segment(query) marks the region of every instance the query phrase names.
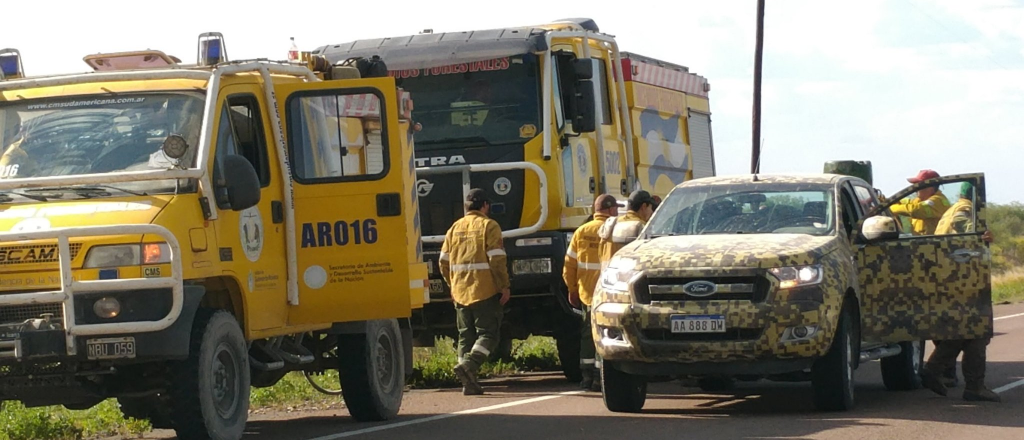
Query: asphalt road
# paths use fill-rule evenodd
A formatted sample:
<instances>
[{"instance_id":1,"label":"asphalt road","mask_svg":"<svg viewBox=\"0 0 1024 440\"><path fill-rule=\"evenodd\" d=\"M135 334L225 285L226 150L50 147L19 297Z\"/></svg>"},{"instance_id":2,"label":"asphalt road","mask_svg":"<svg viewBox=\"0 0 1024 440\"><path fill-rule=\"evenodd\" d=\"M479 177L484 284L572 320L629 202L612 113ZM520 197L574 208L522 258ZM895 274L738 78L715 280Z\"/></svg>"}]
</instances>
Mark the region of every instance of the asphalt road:
<instances>
[{"instance_id":1,"label":"asphalt road","mask_svg":"<svg viewBox=\"0 0 1024 440\"><path fill-rule=\"evenodd\" d=\"M863 365L856 372L858 404L854 410L841 413L820 413L812 409L810 383L784 383L766 382L740 383L735 391L711 395L675 382L652 384L643 414L613 414L605 409L599 393L582 393L556 375L530 375L485 383L486 396L465 397L455 390L417 390L407 393L399 419L377 424L356 424L344 410L262 413L250 418L246 440L329 440L347 438L366 440L422 439L452 440L465 439L637 439L762 439L785 438L812 439L1024 439L1024 305L996 306L996 336L988 350L988 385L1003 396L1003 403L972 404L961 400L962 385L943 398L925 390L892 393L883 388L878 361ZM157 430L146 438L173 439L173 432Z\"/></svg>"}]
</instances>

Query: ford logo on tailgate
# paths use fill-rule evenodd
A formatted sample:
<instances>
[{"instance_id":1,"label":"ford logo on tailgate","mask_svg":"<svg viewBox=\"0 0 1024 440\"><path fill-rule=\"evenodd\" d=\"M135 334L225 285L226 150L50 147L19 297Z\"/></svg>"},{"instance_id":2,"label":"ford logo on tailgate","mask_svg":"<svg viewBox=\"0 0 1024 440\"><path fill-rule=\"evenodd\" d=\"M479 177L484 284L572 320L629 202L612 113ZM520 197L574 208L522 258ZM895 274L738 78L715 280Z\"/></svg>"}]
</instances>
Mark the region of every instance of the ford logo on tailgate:
<instances>
[{"instance_id":1,"label":"ford logo on tailgate","mask_svg":"<svg viewBox=\"0 0 1024 440\"><path fill-rule=\"evenodd\" d=\"M683 285L682 289L685 294L696 297L706 297L714 294L717 290L716 284L708 281L694 281Z\"/></svg>"}]
</instances>

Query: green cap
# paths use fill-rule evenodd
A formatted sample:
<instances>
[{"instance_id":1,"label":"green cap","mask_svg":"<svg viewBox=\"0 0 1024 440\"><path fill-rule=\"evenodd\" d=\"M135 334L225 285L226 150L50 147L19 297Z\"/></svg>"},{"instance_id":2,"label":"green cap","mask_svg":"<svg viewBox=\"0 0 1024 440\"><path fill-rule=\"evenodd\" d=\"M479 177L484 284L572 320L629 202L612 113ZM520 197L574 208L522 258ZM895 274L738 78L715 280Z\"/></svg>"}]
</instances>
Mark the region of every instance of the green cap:
<instances>
[{"instance_id":1,"label":"green cap","mask_svg":"<svg viewBox=\"0 0 1024 440\"><path fill-rule=\"evenodd\" d=\"M973 199L974 187L972 183L968 181L966 181L961 184L959 194L961 198L966 198Z\"/></svg>"}]
</instances>

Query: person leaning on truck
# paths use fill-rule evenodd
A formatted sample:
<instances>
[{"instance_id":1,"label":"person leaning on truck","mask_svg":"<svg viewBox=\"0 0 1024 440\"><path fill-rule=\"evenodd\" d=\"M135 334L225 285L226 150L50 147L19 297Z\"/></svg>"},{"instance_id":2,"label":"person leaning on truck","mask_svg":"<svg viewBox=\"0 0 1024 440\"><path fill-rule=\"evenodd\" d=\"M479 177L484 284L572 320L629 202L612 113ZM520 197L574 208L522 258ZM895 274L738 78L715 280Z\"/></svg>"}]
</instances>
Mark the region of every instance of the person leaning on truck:
<instances>
[{"instance_id":1,"label":"person leaning on truck","mask_svg":"<svg viewBox=\"0 0 1024 440\"><path fill-rule=\"evenodd\" d=\"M606 265L617 251L638 237L646 222L652 215L657 203L650 193L644 190L637 190L630 194L627 203L627 213L621 217L610 217L601 227L598 233L602 240L601 251L601 259L602 265Z\"/></svg>"},{"instance_id":2,"label":"person leaning on truck","mask_svg":"<svg viewBox=\"0 0 1024 440\"><path fill-rule=\"evenodd\" d=\"M969 401L986 401L997 402L1001 401L1001 397L985 386L986 353L991 337L963 340L946 340L937 343L922 372L922 383L932 391L943 396L947 395L947 385L948 375L951 370L955 373L956 360L962 350L963 354L962 368L966 384L963 394L963 399ZM964 182L961 187L958 201L941 216L936 228L935 235L958 234L967 234L975 231L973 198L974 188L970 182ZM989 243L994 239L990 231L986 231L982 238Z\"/></svg>"},{"instance_id":3,"label":"person leaning on truck","mask_svg":"<svg viewBox=\"0 0 1024 440\"><path fill-rule=\"evenodd\" d=\"M456 313L459 338L458 345L459 363L452 369L462 383L464 395L479 395L484 393L477 380L476 372L498 345L504 303L508 302L510 295L510 284L500 228L496 221L487 217L491 204L482 189L471 189L468 194L465 203L466 215L455 222L447 232L439 256L439 264L442 277L450 287Z\"/></svg>"},{"instance_id":4,"label":"person leaning on truck","mask_svg":"<svg viewBox=\"0 0 1024 440\"><path fill-rule=\"evenodd\" d=\"M583 314L581 333L580 365L583 378L580 384L581 388L599 391L600 382L596 367L596 351L592 334L590 314L591 301L599 279L601 270L600 249L601 239L598 234L598 230L609 218L617 215L618 206L614 197L608 194L602 194L595 199L593 219L578 228L573 235L564 259L563 278L568 288L568 301L575 307L582 308Z\"/></svg>"},{"instance_id":5,"label":"person leaning on truck","mask_svg":"<svg viewBox=\"0 0 1024 440\"><path fill-rule=\"evenodd\" d=\"M913 234L918 236L934 234L940 219L950 206L948 199L937 187L922 188L915 199L901 201L891 206L891 212L896 215L909 217ZM926 169L920 171L916 176L907 179L911 184L916 184L926 180L941 177L934 170Z\"/></svg>"}]
</instances>

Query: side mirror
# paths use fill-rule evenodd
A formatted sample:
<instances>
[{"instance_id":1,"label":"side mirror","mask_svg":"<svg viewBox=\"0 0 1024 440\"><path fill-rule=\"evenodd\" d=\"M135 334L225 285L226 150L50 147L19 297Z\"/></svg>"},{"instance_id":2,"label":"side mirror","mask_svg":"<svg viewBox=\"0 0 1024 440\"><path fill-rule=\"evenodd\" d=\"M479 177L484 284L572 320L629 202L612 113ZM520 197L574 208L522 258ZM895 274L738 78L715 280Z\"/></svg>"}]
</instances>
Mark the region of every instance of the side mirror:
<instances>
[{"instance_id":1,"label":"side mirror","mask_svg":"<svg viewBox=\"0 0 1024 440\"><path fill-rule=\"evenodd\" d=\"M878 215L870 217L864 220L861 229L861 235L865 241L870 242L899 239L899 230L895 221L892 217Z\"/></svg>"},{"instance_id":2,"label":"side mirror","mask_svg":"<svg viewBox=\"0 0 1024 440\"><path fill-rule=\"evenodd\" d=\"M255 169L247 159L239 155L229 155L223 158L221 174L224 178L219 184L221 187L218 192L222 194L226 200L218 200L226 207L236 211L244 210L259 203L261 196L261 185Z\"/></svg>"}]
</instances>

